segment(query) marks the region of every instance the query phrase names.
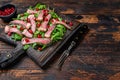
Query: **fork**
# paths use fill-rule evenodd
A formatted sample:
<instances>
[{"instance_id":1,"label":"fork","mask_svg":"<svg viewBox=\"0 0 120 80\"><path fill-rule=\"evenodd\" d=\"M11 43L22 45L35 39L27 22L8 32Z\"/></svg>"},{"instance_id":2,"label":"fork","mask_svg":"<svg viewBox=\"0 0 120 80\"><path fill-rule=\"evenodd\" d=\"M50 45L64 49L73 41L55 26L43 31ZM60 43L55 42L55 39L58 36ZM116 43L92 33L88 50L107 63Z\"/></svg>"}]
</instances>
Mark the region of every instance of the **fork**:
<instances>
[{"instance_id":1,"label":"fork","mask_svg":"<svg viewBox=\"0 0 120 80\"><path fill-rule=\"evenodd\" d=\"M58 60L55 67L57 67L55 68L61 70L61 68L63 64L67 58L70 54L71 50L72 52L73 47L75 47L76 43L77 42L73 41L70 43L70 45L62 54Z\"/></svg>"}]
</instances>

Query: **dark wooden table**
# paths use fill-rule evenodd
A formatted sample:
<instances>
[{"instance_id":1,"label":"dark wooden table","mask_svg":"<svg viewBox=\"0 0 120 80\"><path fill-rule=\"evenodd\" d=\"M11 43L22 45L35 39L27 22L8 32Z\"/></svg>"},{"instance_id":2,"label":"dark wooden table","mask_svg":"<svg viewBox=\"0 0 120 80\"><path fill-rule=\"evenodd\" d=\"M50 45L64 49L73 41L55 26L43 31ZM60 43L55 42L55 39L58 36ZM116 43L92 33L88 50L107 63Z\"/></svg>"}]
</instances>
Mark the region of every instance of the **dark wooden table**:
<instances>
[{"instance_id":1,"label":"dark wooden table","mask_svg":"<svg viewBox=\"0 0 120 80\"><path fill-rule=\"evenodd\" d=\"M44 70L39 67L26 55L21 57L21 58L14 66L7 70L0 70L0 80L120 80L120 0L0 0L0 6L6 3L11 3L16 5L19 13L25 12L28 7L36 4L37 2L41 2L49 5L55 8L56 9L61 10L61 14L63 14L67 15L75 20L79 21L81 23L85 23L89 26L90 30L83 41L81 43L72 53L67 59L62 67L61 71L56 70L54 66L55 62L51 65L45 70ZM4 43L0 42L0 51L9 50L13 47L7 45ZM1 24L5 24L2 22L1 20Z\"/></svg>"}]
</instances>

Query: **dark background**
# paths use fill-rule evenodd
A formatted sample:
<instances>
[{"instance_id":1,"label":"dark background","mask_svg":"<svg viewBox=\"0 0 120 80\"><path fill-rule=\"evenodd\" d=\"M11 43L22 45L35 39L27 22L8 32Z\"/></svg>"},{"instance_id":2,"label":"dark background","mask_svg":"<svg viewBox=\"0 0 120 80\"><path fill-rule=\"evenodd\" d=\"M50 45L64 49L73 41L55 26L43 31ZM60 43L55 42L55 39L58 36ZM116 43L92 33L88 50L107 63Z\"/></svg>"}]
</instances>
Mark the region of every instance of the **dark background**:
<instances>
[{"instance_id":1,"label":"dark background","mask_svg":"<svg viewBox=\"0 0 120 80\"><path fill-rule=\"evenodd\" d=\"M26 56L28 55L21 57L21 58L11 69L7 70L0 70L0 80L120 80L120 0L0 0L0 6L5 5L3 4L10 3L15 4L18 10L18 13L21 13L25 11L30 6L34 6L37 2L41 2L51 6L60 11L61 14L64 14L68 16L81 23L85 23L89 26L90 30L89 32L81 43L71 54L67 59L62 67L61 71L56 70L54 64L55 66L55 61L51 66L50 64L48 69L44 70L38 67L31 59ZM13 47L7 45L4 43L0 42L0 51L9 50ZM1 19L1 24L4 24Z\"/></svg>"}]
</instances>

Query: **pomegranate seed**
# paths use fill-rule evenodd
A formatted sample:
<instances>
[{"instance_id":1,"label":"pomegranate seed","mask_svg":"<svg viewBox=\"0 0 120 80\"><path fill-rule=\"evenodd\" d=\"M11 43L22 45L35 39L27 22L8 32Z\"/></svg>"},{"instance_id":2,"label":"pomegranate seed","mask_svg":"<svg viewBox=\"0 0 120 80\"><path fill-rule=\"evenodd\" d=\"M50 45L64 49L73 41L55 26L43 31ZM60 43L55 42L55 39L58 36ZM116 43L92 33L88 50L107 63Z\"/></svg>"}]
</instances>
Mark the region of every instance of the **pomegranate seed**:
<instances>
[{"instance_id":1,"label":"pomegranate seed","mask_svg":"<svg viewBox=\"0 0 120 80\"><path fill-rule=\"evenodd\" d=\"M73 26L73 23L71 22L68 23L70 24L68 25Z\"/></svg>"},{"instance_id":2,"label":"pomegranate seed","mask_svg":"<svg viewBox=\"0 0 120 80\"><path fill-rule=\"evenodd\" d=\"M65 22L65 20L62 20L62 22Z\"/></svg>"},{"instance_id":3,"label":"pomegranate seed","mask_svg":"<svg viewBox=\"0 0 120 80\"><path fill-rule=\"evenodd\" d=\"M59 19L57 18L54 20L59 21Z\"/></svg>"},{"instance_id":4,"label":"pomegranate seed","mask_svg":"<svg viewBox=\"0 0 120 80\"><path fill-rule=\"evenodd\" d=\"M11 32L8 32L8 36L11 36Z\"/></svg>"},{"instance_id":5,"label":"pomegranate seed","mask_svg":"<svg viewBox=\"0 0 120 80\"><path fill-rule=\"evenodd\" d=\"M0 10L0 15L4 15L3 16L11 14L14 10L14 8L12 7L10 8L3 9L5 10L3 11Z\"/></svg>"},{"instance_id":6,"label":"pomegranate seed","mask_svg":"<svg viewBox=\"0 0 120 80\"><path fill-rule=\"evenodd\" d=\"M47 28L51 27L49 26L48 24Z\"/></svg>"},{"instance_id":7,"label":"pomegranate seed","mask_svg":"<svg viewBox=\"0 0 120 80\"><path fill-rule=\"evenodd\" d=\"M27 18L27 22L30 22L30 20L31 19Z\"/></svg>"},{"instance_id":8,"label":"pomegranate seed","mask_svg":"<svg viewBox=\"0 0 120 80\"><path fill-rule=\"evenodd\" d=\"M43 37L39 34L36 36L39 38Z\"/></svg>"},{"instance_id":9,"label":"pomegranate seed","mask_svg":"<svg viewBox=\"0 0 120 80\"><path fill-rule=\"evenodd\" d=\"M14 25L13 28L14 28L18 27Z\"/></svg>"},{"instance_id":10,"label":"pomegranate seed","mask_svg":"<svg viewBox=\"0 0 120 80\"><path fill-rule=\"evenodd\" d=\"M44 8L43 13L46 13L46 10Z\"/></svg>"},{"instance_id":11,"label":"pomegranate seed","mask_svg":"<svg viewBox=\"0 0 120 80\"><path fill-rule=\"evenodd\" d=\"M49 13L44 13L44 16L47 16L48 14Z\"/></svg>"},{"instance_id":12,"label":"pomegranate seed","mask_svg":"<svg viewBox=\"0 0 120 80\"><path fill-rule=\"evenodd\" d=\"M35 13L32 13L33 16Z\"/></svg>"},{"instance_id":13,"label":"pomegranate seed","mask_svg":"<svg viewBox=\"0 0 120 80\"><path fill-rule=\"evenodd\" d=\"M49 11L47 10L43 10L44 16L47 16Z\"/></svg>"},{"instance_id":14,"label":"pomegranate seed","mask_svg":"<svg viewBox=\"0 0 120 80\"><path fill-rule=\"evenodd\" d=\"M29 39L27 38L24 40L27 42L29 42Z\"/></svg>"},{"instance_id":15,"label":"pomegranate seed","mask_svg":"<svg viewBox=\"0 0 120 80\"><path fill-rule=\"evenodd\" d=\"M21 26L20 29L22 31L25 29Z\"/></svg>"},{"instance_id":16,"label":"pomegranate seed","mask_svg":"<svg viewBox=\"0 0 120 80\"><path fill-rule=\"evenodd\" d=\"M14 8L12 6L11 10L14 11Z\"/></svg>"},{"instance_id":17,"label":"pomegranate seed","mask_svg":"<svg viewBox=\"0 0 120 80\"><path fill-rule=\"evenodd\" d=\"M42 25L39 23L38 22L37 27L40 27Z\"/></svg>"},{"instance_id":18,"label":"pomegranate seed","mask_svg":"<svg viewBox=\"0 0 120 80\"><path fill-rule=\"evenodd\" d=\"M35 18L34 21L37 21L37 18Z\"/></svg>"},{"instance_id":19,"label":"pomegranate seed","mask_svg":"<svg viewBox=\"0 0 120 80\"><path fill-rule=\"evenodd\" d=\"M45 17L45 21L48 21L47 17L46 19Z\"/></svg>"},{"instance_id":20,"label":"pomegranate seed","mask_svg":"<svg viewBox=\"0 0 120 80\"><path fill-rule=\"evenodd\" d=\"M37 9L36 7L36 11L39 11L38 7Z\"/></svg>"},{"instance_id":21,"label":"pomegranate seed","mask_svg":"<svg viewBox=\"0 0 120 80\"><path fill-rule=\"evenodd\" d=\"M31 29L27 30L32 34L33 34L33 31Z\"/></svg>"},{"instance_id":22,"label":"pomegranate seed","mask_svg":"<svg viewBox=\"0 0 120 80\"><path fill-rule=\"evenodd\" d=\"M42 49L43 48L39 47L38 50L41 51Z\"/></svg>"},{"instance_id":23,"label":"pomegranate seed","mask_svg":"<svg viewBox=\"0 0 120 80\"><path fill-rule=\"evenodd\" d=\"M51 22L54 22L54 19L52 19Z\"/></svg>"}]
</instances>

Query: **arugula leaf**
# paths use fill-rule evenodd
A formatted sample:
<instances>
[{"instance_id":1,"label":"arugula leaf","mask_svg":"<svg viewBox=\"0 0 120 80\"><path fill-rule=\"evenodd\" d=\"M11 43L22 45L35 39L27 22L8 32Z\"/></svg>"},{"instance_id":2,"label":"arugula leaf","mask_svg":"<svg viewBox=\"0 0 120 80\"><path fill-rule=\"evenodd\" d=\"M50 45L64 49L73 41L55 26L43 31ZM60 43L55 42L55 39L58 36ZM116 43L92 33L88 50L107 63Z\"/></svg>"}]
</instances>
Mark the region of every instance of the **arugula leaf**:
<instances>
[{"instance_id":1,"label":"arugula leaf","mask_svg":"<svg viewBox=\"0 0 120 80\"><path fill-rule=\"evenodd\" d=\"M27 45L24 45L23 49L26 50L31 46L29 44L25 44Z\"/></svg>"},{"instance_id":2,"label":"arugula leaf","mask_svg":"<svg viewBox=\"0 0 120 80\"><path fill-rule=\"evenodd\" d=\"M30 7L28 8L32 10L33 9L31 5Z\"/></svg>"},{"instance_id":3,"label":"arugula leaf","mask_svg":"<svg viewBox=\"0 0 120 80\"><path fill-rule=\"evenodd\" d=\"M11 38L17 41L20 41L22 38L22 36L18 34L14 33L15 34L12 34Z\"/></svg>"},{"instance_id":4,"label":"arugula leaf","mask_svg":"<svg viewBox=\"0 0 120 80\"><path fill-rule=\"evenodd\" d=\"M63 25L59 24L57 25L56 26L56 27L53 31L51 37L52 41L55 42L61 40L63 36L66 31L66 29Z\"/></svg>"},{"instance_id":5,"label":"arugula leaf","mask_svg":"<svg viewBox=\"0 0 120 80\"><path fill-rule=\"evenodd\" d=\"M41 36L44 37L45 33L45 32L40 31Z\"/></svg>"},{"instance_id":6,"label":"arugula leaf","mask_svg":"<svg viewBox=\"0 0 120 80\"><path fill-rule=\"evenodd\" d=\"M54 11L50 11L52 12L49 12L53 18L60 18Z\"/></svg>"},{"instance_id":7,"label":"arugula leaf","mask_svg":"<svg viewBox=\"0 0 120 80\"><path fill-rule=\"evenodd\" d=\"M21 16L21 14L19 14L18 13L17 18L11 18L14 20L20 20Z\"/></svg>"},{"instance_id":8,"label":"arugula leaf","mask_svg":"<svg viewBox=\"0 0 120 80\"><path fill-rule=\"evenodd\" d=\"M35 48L35 47L37 44L38 43L33 43L32 47Z\"/></svg>"},{"instance_id":9,"label":"arugula leaf","mask_svg":"<svg viewBox=\"0 0 120 80\"><path fill-rule=\"evenodd\" d=\"M60 21L64 20L63 19L59 17L58 20Z\"/></svg>"},{"instance_id":10,"label":"arugula leaf","mask_svg":"<svg viewBox=\"0 0 120 80\"><path fill-rule=\"evenodd\" d=\"M30 14L26 12L25 12L23 17L28 17Z\"/></svg>"},{"instance_id":11,"label":"arugula leaf","mask_svg":"<svg viewBox=\"0 0 120 80\"><path fill-rule=\"evenodd\" d=\"M17 29L21 30L20 29L20 27L22 26L18 25L17 24Z\"/></svg>"},{"instance_id":12,"label":"arugula leaf","mask_svg":"<svg viewBox=\"0 0 120 80\"><path fill-rule=\"evenodd\" d=\"M39 14L37 13L33 15L36 17L37 18Z\"/></svg>"},{"instance_id":13,"label":"arugula leaf","mask_svg":"<svg viewBox=\"0 0 120 80\"><path fill-rule=\"evenodd\" d=\"M37 30L36 32L35 30L34 37L38 37L37 36L39 33L43 38L45 34L45 32L39 31Z\"/></svg>"},{"instance_id":14,"label":"arugula leaf","mask_svg":"<svg viewBox=\"0 0 120 80\"><path fill-rule=\"evenodd\" d=\"M44 49L48 46L46 45L44 45L43 44L42 49Z\"/></svg>"},{"instance_id":15,"label":"arugula leaf","mask_svg":"<svg viewBox=\"0 0 120 80\"><path fill-rule=\"evenodd\" d=\"M37 35L41 32L37 30L38 31L35 31L34 36L36 39Z\"/></svg>"},{"instance_id":16,"label":"arugula leaf","mask_svg":"<svg viewBox=\"0 0 120 80\"><path fill-rule=\"evenodd\" d=\"M35 7L35 8L42 9L46 9L46 5L38 3Z\"/></svg>"}]
</instances>

